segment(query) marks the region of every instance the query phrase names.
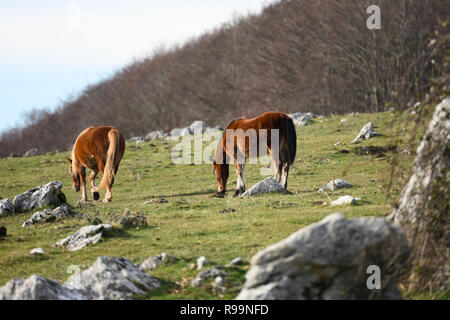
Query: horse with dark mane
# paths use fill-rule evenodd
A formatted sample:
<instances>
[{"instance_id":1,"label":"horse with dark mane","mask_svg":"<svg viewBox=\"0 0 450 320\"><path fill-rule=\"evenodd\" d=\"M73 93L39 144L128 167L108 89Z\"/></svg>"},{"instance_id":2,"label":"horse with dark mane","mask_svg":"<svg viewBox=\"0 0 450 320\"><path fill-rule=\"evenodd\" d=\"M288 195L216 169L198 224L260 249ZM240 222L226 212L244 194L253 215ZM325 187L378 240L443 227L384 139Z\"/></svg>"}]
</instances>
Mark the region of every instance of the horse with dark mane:
<instances>
[{"instance_id":1,"label":"horse with dark mane","mask_svg":"<svg viewBox=\"0 0 450 320\"><path fill-rule=\"evenodd\" d=\"M226 190L226 186L229 175L229 163L233 162L237 177L237 185L236 190L233 196L239 196L245 192L244 172L247 159L257 157L269 151L272 159L275 172L275 179L287 188L288 177L289 173L289 167L294 161L296 154L296 134L295 127L291 118L286 114L279 112L268 112L251 119L244 118L232 121L227 127L219 143L215 158L211 159L214 165L214 173L217 179L218 185L218 191L215 196L223 197Z\"/></svg>"},{"instance_id":2,"label":"horse with dark mane","mask_svg":"<svg viewBox=\"0 0 450 320\"><path fill-rule=\"evenodd\" d=\"M72 159L67 158L70 164L69 170L73 178L73 187L76 192L80 191L80 186L82 190L82 202L87 202L86 185L86 167L92 170L89 178L89 182L91 186L91 190L94 200L98 200L100 196L98 191L103 188L106 188L106 194L102 202L107 202L111 201L112 197L111 189L114 182L114 177L118 171L119 165L125 150L125 139L119 130L110 126L102 126L98 127L90 127L82 131L76 139L72 152ZM95 178L100 170L103 176L99 186L95 187Z\"/></svg>"}]
</instances>

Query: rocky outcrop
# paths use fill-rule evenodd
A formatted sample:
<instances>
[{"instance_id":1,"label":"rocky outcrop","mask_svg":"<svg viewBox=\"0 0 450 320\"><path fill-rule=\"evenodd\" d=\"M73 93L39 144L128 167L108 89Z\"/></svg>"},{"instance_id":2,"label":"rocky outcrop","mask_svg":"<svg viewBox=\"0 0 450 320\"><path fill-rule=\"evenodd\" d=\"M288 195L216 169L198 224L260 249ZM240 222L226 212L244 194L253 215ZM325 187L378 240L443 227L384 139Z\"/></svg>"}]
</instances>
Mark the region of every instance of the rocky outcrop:
<instances>
[{"instance_id":1,"label":"rocky outcrop","mask_svg":"<svg viewBox=\"0 0 450 320\"><path fill-rule=\"evenodd\" d=\"M16 212L22 212L32 210L36 208L40 208L44 206L57 206L62 204L66 202L66 198L62 190L62 183L58 181L54 181L44 185L38 186L23 193L19 195L14 198L13 202Z\"/></svg>"},{"instance_id":2,"label":"rocky outcrop","mask_svg":"<svg viewBox=\"0 0 450 320\"><path fill-rule=\"evenodd\" d=\"M154 278L126 259L121 257L114 257L104 256L97 259L91 267L70 277L65 284L65 287L79 291L90 299L105 300L123 300L132 299L134 295L139 295L148 293L160 286L160 281Z\"/></svg>"},{"instance_id":3,"label":"rocky outcrop","mask_svg":"<svg viewBox=\"0 0 450 320\"><path fill-rule=\"evenodd\" d=\"M91 225L83 227L73 234L64 239L60 240L53 245L56 247L61 247L67 249L71 251L76 251L84 248L90 245L98 243L102 236L104 232L112 230L112 226L109 224L100 224L96 225Z\"/></svg>"},{"instance_id":4,"label":"rocky outcrop","mask_svg":"<svg viewBox=\"0 0 450 320\"><path fill-rule=\"evenodd\" d=\"M450 143L450 97L446 97L437 107L417 151L417 155L414 162L412 174L401 192L396 207L387 219L402 226L406 233L413 249L412 259L413 267L408 281L410 290L414 291L427 289L438 290L448 290L450 286L450 227L450 175L449 171L450 155L449 147Z\"/></svg>"},{"instance_id":5,"label":"rocky outcrop","mask_svg":"<svg viewBox=\"0 0 450 320\"><path fill-rule=\"evenodd\" d=\"M237 299L367 299L371 298L386 299L400 299L401 296L397 289L397 279L399 270L407 259L409 251L405 234L400 228L387 222L381 218L369 218L347 219L341 214L337 213L329 216L317 223L312 224L298 231L287 238L257 253L251 260L251 268L246 275L246 282ZM370 290L367 284L369 275L366 270L372 265L378 266L381 270L380 278L381 288Z\"/></svg>"},{"instance_id":6,"label":"rocky outcrop","mask_svg":"<svg viewBox=\"0 0 450 320\"><path fill-rule=\"evenodd\" d=\"M85 300L88 298L76 290L72 290L65 287L56 281L37 275L33 275L26 279L13 279L0 288L0 300Z\"/></svg>"},{"instance_id":7,"label":"rocky outcrop","mask_svg":"<svg viewBox=\"0 0 450 320\"><path fill-rule=\"evenodd\" d=\"M5 198L7 199L0 200L0 217L15 213L15 209L9 198Z\"/></svg>"},{"instance_id":8,"label":"rocky outcrop","mask_svg":"<svg viewBox=\"0 0 450 320\"><path fill-rule=\"evenodd\" d=\"M277 192L286 192L286 189L275 179L271 177L269 177L259 182L243 193L240 197L246 197L253 196L266 193Z\"/></svg>"},{"instance_id":9,"label":"rocky outcrop","mask_svg":"<svg viewBox=\"0 0 450 320\"><path fill-rule=\"evenodd\" d=\"M35 212L30 219L26 220L22 225L22 227L26 227L38 223L53 222L53 221L65 219L80 216L77 212L73 211L67 203L66 203L52 210L50 209L45 209L42 211Z\"/></svg>"}]
</instances>

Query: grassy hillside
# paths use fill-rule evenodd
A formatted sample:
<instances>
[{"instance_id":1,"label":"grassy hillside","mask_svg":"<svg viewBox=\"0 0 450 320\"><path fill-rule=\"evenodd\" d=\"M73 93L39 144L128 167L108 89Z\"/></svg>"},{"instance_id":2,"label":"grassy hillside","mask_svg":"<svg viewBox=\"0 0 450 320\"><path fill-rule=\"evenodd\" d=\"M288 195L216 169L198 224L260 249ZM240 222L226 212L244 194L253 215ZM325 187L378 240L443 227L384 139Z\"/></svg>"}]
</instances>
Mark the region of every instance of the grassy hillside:
<instances>
[{"instance_id":1,"label":"grassy hillside","mask_svg":"<svg viewBox=\"0 0 450 320\"><path fill-rule=\"evenodd\" d=\"M14 277L27 277L35 273L64 282L70 275L66 271L70 265L78 265L81 269L89 267L98 256L105 255L123 256L138 264L149 256L165 252L180 259L175 263L161 266L150 274L163 280L166 285L151 296L155 299L194 298L235 298L243 282L249 259L258 251L286 237L297 230L334 212L343 212L347 217L384 216L391 210L385 187L390 175L389 161L395 154L387 151L386 156L360 155L354 152L356 148L371 145L385 147L400 139L406 141L410 129L402 130L404 124L397 113L377 113L317 119L309 126L297 128L297 155L295 164L291 170L288 188L293 194L274 194L245 199L236 199L231 197L236 181L234 169L231 173L227 194L224 199L210 198L217 188L211 165L176 165L171 162L170 153L176 142L156 141L128 145L114 185L112 203L94 202L90 196L89 204L79 205L81 194L72 192L72 181L65 158L69 152L47 154L35 157L0 159L0 197L13 199L16 195L36 186L55 180L62 181L68 203L78 212L86 214L87 218L35 225L22 229L21 224L31 216L31 212L0 218L0 224L7 227L9 236L0 243L0 286ZM52 247L53 243L71 234L97 217L107 224L113 214L122 214L126 208L147 217L148 227L124 230L120 228L98 244L76 252L71 252ZM247 262L244 266L228 270L227 285L230 289L223 295L216 294L209 285L199 288L190 288L189 281L198 273L188 269L188 265L204 254L213 264L224 265L240 255ZM354 185L353 189L344 189L328 194L333 200L346 193L364 199L359 205L334 208L321 205L323 201L328 201L327 195L317 193L317 189L334 178L342 178ZM373 121L384 136L371 138L356 146L348 144L367 121ZM263 178L259 173L259 165L247 165L246 182L248 188ZM398 153L398 168L410 166L414 156ZM30 257L29 250L40 246L48 252L44 258ZM143 204L153 198L165 198L167 203ZM231 208L236 211L225 213L220 211ZM392 198L399 189L394 186ZM338 146L333 145L339 140L343 143Z\"/></svg>"}]
</instances>

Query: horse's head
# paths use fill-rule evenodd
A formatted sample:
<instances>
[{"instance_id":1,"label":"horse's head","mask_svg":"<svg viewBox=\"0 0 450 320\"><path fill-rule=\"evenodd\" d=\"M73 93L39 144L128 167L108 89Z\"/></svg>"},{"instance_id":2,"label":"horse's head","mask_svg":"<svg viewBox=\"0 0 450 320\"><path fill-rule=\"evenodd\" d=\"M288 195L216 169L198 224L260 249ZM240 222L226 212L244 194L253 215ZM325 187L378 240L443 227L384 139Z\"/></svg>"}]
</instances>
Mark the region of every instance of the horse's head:
<instances>
[{"instance_id":1,"label":"horse's head","mask_svg":"<svg viewBox=\"0 0 450 320\"><path fill-rule=\"evenodd\" d=\"M69 171L72 175L73 181L73 189L77 192L81 191L80 190L80 176L77 170L74 170L73 163L73 162L70 158L66 158L68 161L70 165L69 167Z\"/></svg>"},{"instance_id":2,"label":"horse's head","mask_svg":"<svg viewBox=\"0 0 450 320\"><path fill-rule=\"evenodd\" d=\"M213 171L218 183L218 194L225 194L227 181L229 176L229 164L225 163L217 163L215 159L211 157L211 160L213 164Z\"/></svg>"}]
</instances>

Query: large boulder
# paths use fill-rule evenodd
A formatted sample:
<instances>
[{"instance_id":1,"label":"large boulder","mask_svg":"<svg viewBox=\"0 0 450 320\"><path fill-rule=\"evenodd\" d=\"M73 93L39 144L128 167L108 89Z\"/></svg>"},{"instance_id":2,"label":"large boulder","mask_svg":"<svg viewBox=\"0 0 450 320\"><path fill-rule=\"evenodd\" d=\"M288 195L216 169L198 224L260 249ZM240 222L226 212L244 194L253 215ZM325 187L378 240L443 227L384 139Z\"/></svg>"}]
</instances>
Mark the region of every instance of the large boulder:
<instances>
[{"instance_id":1,"label":"large boulder","mask_svg":"<svg viewBox=\"0 0 450 320\"><path fill-rule=\"evenodd\" d=\"M310 225L296 232L287 238L257 253L251 260L251 268L246 275L246 282L237 299L367 299L371 298L388 299L402 299L397 289L397 280L399 269L406 261L409 251L405 234L400 228L387 222L381 218L369 218L347 219L340 213L335 213L318 222ZM367 285L369 274L365 273L370 265L377 265L381 271L381 289L369 290Z\"/></svg>"},{"instance_id":2,"label":"large boulder","mask_svg":"<svg viewBox=\"0 0 450 320\"><path fill-rule=\"evenodd\" d=\"M22 212L32 210L36 208L40 208L44 206L57 206L62 204L66 202L66 198L62 190L62 183L58 181L54 181L44 185L38 186L23 193L15 197L13 201L13 204L17 212Z\"/></svg>"},{"instance_id":3,"label":"large boulder","mask_svg":"<svg viewBox=\"0 0 450 320\"><path fill-rule=\"evenodd\" d=\"M7 199L0 200L0 217L15 213L15 209L9 198L5 198Z\"/></svg>"},{"instance_id":4,"label":"large boulder","mask_svg":"<svg viewBox=\"0 0 450 320\"><path fill-rule=\"evenodd\" d=\"M67 249L71 251L77 251L82 249L90 245L98 243L102 236L104 232L112 230L112 225L108 224L100 224L96 225L91 225L83 227L73 234L65 238L60 240L53 245L56 247L61 247Z\"/></svg>"},{"instance_id":5,"label":"large boulder","mask_svg":"<svg viewBox=\"0 0 450 320\"><path fill-rule=\"evenodd\" d=\"M91 267L70 277L65 284L66 288L78 290L91 299L106 300L132 299L134 295L138 295L148 293L160 286L160 282L142 270L127 259L119 257L114 257L104 256L98 258Z\"/></svg>"},{"instance_id":6,"label":"large boulder","mask_svg":"<svg viewBox=\"0 0 450 320\"><path fill-rule=\"evenodd\" d=\"M0 287L0 300L85 300L88 298L79 292L79 291L66 288L56 281L37 275L33 275L26 279L12 279L2 287Z\"/></svg>"},{"instance_id":7,"label":"large boulder","mask_svg":"<svg viewBox=\"0 0 450 320\"><path fill-rule=\"evenodd\" d=\"M45 209L42 211L35 212L31 217L22 224L22 227L26 227L37 223L52 222L56 220L60 220L80 216L77 212L73 211L67 203L64 204L52 210L50 209Z\"/></svg>"},{"instance_id":8,"label":"large boulder","mask_svg":"<svg viewBox=\"0 0 450 320\"><path fill-rule=\"evenodd\" d=\"M427 290L448 290L450 282L449 278L450 272L450 190L450 174L448 169L450 161L450 97L446 97L437 107L417 151L417 155L415 159L411 176L401 192L399 199L393 212L388 216L388 220L400 225L405 230L413 250L411 259L413 267L408 280L409 291Z\"/></svg>"},{"instance_id":9,"label":"large boulder","mask_svg":"<svg viewBox=\"0 0 450 320\"><path fill-rule=\"evenodd\" d=\"M243 193L240 197L246 197L253 196L266 193L277 192L286 192L286 189L275 179L271 177L269 177L259 182Z\"/></svg>"}]
</instances>

